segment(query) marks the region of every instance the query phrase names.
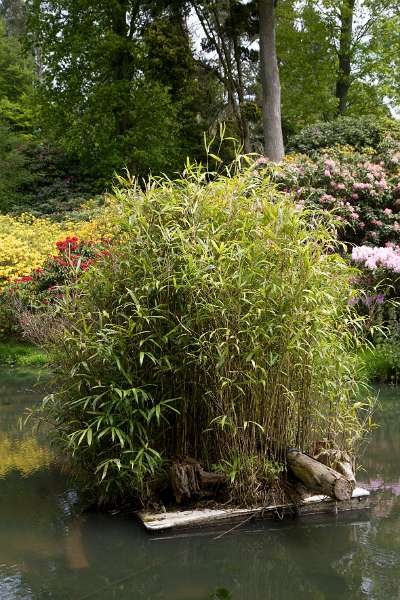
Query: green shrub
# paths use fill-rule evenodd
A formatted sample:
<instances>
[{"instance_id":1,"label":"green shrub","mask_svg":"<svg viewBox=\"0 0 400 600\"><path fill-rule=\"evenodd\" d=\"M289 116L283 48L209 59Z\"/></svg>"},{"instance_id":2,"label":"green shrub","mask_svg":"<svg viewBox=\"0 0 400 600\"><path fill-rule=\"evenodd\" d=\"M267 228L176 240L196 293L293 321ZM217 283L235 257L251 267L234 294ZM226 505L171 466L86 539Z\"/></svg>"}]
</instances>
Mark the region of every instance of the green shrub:
<instances>
[{"instance_id":1,"label":"green shrub","mask_svg":"<svg viewBox=\"0 0 400 600\"><path fill-rule=\"evenodd\" d=\"M183 180L152 180L144 191L134 186L119 190L116 194L126 206L125 236L112 250L112 258L90 268L81 281L67 296L61 316L65 330L51 346L59 390L45 400L43 411L54 420L56 440L67 450L101 496L111 499L123 497L145 502L172 457L192 456L209 468L227 472L231 482L230 496L239 503L262 501L283 469L287 447L297 446L311 453L315 443L324 439L329 446L352 450L363 429L357 415L357 362L352 353L354 324L348 303L352 270L332 249L335 243L329 227L299 211L292 202L253 170L212 179L198 167L187 166Z\"/></svg>"},{"instance_id":2,"label":"green shrub","mask_svg":"<svg viewBox=\"0 0 400 600\"><path fill-rule=\"evenodd\" d=\"M378 383L388 383L397 385L400 380L400 345L387 340L379 343L374 347L364 350L361 354L361 359L366 376L371 382Z\"/></svg>"},{"instance_id":3,"label":"green shrub","mask_svg":"<svg viewBox=\"0 0 400 600\"><path fill-rule=\"evenodd\" d=\"M377 149L384 141L387 133L392 132L398 139L400 136L400 130L398 122L389 119L385 120L379 120L374 116L366 116L362 117L341 117L331 121L322 122L322 121L306 127L297 134L291 137L288 142L288 148L290 152L299 152L307 154L320 149L330 147L337 145L350 145L359 150L366 148L372 148Z\"/></svg>"},{"instance_id":4,"label":"green shrub","mask_svg":"<svg viewBox=\"0 0 400 600\"><path fill-rule=\"evenodd\" d=\"M56 219L65 219L65 214L78 209L86 201L92 198L96 192L101 193L105 188L105 182L97 181L87 173L79 162L69 157L64 151L48 142L39 142L34 139L29 139L19 143L18 150L20 158L27 174L23 179L20 175L18 180L14 185L14 192L8 199L7 206L2 209L17 214L28 212L36 216L49 215ZM102 197L98 196L99 202ZM16 167L14 162L14 171Z\"/></svg>"},{"instance_id":5,"label":"green shrub","mask_svg":"<svg viewBox=\"0 0 400 600\"><path fill-rule=\"evenodd\" d=\"M18 199L17 189L21 186L29 186L32 182L32 177L28 167L28 162L26 157L21 150L22 136L13 131L6 121L3 120L0 114L0 213L8 211L11 207Z\"/></svg>"},{"instance_id":6,"label":"green shrub","mask_svg":"<svg viewBox=\"0 0 400 600\"><path fill-rule=\"evenodd\" d=\"M0 342L0 367L44 367L46 363L46 355L36 347L29 344L11 340L4 342Z\"/></svg>"}]
</instances>

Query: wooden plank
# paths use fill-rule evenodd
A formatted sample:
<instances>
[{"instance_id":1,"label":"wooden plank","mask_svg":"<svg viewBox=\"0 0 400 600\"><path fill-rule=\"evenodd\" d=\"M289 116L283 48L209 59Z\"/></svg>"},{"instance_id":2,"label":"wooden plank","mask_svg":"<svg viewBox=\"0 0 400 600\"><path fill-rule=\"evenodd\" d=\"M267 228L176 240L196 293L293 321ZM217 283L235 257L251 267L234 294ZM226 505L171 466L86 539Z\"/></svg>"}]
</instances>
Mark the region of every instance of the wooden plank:
<instances>
[{"instance_id":1,"label":"wooden plank","mask_svg":"<svg viewBox=\"0 0 400 600\"><path fill-rule=\"evenodd\" d=\"M291 504L276 506L261 507L254 509L204 509L182 510L159 513L154 513L143 511L137 512L136 515L143 524L147 531L152 532L175 529L190 529L207 526L211 526L223 523L239 522L248 518L261 519L292 516L325 513L331 513L368 508L369 504L369 492L362 488L355 488L351 499L339 502L325 495L315 495L307 498L297 505Z\"/></svg>"}]
</instances>

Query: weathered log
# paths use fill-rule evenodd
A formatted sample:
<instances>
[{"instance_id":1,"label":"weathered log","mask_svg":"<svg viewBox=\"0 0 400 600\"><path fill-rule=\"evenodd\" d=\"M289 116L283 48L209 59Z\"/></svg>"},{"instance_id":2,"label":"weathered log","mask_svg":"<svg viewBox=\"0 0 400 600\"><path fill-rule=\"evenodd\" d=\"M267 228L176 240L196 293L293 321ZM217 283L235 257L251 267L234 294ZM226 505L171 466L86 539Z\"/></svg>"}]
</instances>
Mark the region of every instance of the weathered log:
<instances>
[{"instance_id":1,"label":"weathered log","mask_svg":"<svg viewBox=\"0 0 400 600\"><path fill-rule=\"evenodd\" d=\"M203 469L200 463L194 459L188 458L182 461L174 461L171 466L170 473L170 480L173 494L177 503L180 504L185 500L189 500L200 495L206 495L212 490L226 482L226 477L222 474L207 472Z\"/></svg>"},{"instance_id":2,"label":"weathered log","mask_svg":"<svg viewBox=\"0 0 400 600\"><path fill-rule=\"evenodd\" d=\"M290 449L287 453L287 463L294 475L311 491L318 492L331 497L337 500L349 500L352 496L353 488L351 482L346 479L342 474L316 460L296 449Z\"/></svg>"},{"instance_id":3,"label":"weathered log","mask_svg":"<svg viewBox=\"0 0 400 600\"><path fill-rule=\"evenodd\" d=\"M227 482L226 476L220 473L208 472L204 471L201 467L198 471L198 476L200 487L210 487L217 486L223 484Z\"/></svg>"},{"instance_id":4,"label":"weathered log","mask_svg":"<svg viewBox=\"0 0 400 600\"><path fill-rule=\"evenodd\" d=\"M350 456L345 452L334 449L321 449L318 454L314 456L315 459L327 466L332 468L344 476L351 484L354 491L356 483L354 472L353 462Z\"/></svg>"}]
</instances>

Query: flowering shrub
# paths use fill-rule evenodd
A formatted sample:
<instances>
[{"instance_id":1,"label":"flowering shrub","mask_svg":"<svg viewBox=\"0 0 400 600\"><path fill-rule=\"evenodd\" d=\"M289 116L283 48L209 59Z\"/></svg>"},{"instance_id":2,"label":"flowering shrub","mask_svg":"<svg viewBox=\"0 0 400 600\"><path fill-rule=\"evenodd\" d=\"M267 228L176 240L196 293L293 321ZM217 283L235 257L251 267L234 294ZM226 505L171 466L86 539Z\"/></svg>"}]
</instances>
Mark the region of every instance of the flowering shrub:
<instances>
[{"instance_id":1,"label":"flowering shrub","mask_svg":"<svg viewBox=\"0 0 400 600\"><path fill-rule=\"evenodd\" d=\"M397 301L400 296L400 246L396 246L389 243L384 247L357 246L352 249L351 258L352 262L360 269L360 275L355 282L360 291L359 295L352 298L350 303L354 305L364 306L368 308L369 312L379 312L379 320L383 325L390 317L391 321L395 318ZM373 320L377 321L377 314ZM379 305L384 305L378 310Z\"/></svg>"},{"instance_id":2,"label":"flowering shrub","mask_svg":"<svg viewBox=\"0 0 400 600\"><path fill-rule=\"evenodd\" d=\"M349 303L355 306L357 312L365 317L366 332L388 369L383 379L400 379L400 355L397 349L400 344L400 147L395 135L384 135L375 150L363 147L361 152L349 146L320 149L318 139L312 150L305 148L310 155L288 155L280 166L272 165L262 156L257 162L257 173L262 176L268 175L277 183L281 190L293 197L299 210L308 209L312 216L315 211L326 211L336 216L339 237L348 247L354 265L360 268L360 274L354 282L355 292ZM380 378L385 369L379 369Z\"/></svg>"},{"instance_id":3,"label":"flowering shrub","mask_svg":"<svg viewBox=\"0 0 400 600\"><path fill-rule=\"evenodd\" d=\"M49 305L53 305L64 296L64 287L78 280L81 275L92 265L101 259L110 255L110 239L104 238L95 242L79 240L77 236L73 236L57 241L55 245L57 253L47 257L41 267L37 267L28 275L21 276L4 287L0 296L0 334L16 333L20 330L19 322L22 312L26 317L31 313L43 312Z\"/></svg>"},{"instance_id":4,"label":"flowering shrub","mask_svg":"<svg viewBox=\"0 0 400 600\"><path fill-rule=\"evenodd\" d=\"M380 270L392 271L397 274L400 274L400 247L390 244L385 247L372 247L368 246L354 247L352 251L352 260L358 264L372 271Z\"/></svg>"},{"instance_id":5,"label":"flowering shrub","mask_svg":"<svg viewBox=\"0 0 400 600\"><path fill-rule=\"evenodd\" d=\"M366 367L370 377L380 381L396 383L400 380L400 320L399 309L400 287L400 246L389 244L384 247L359 246L352 249L351 260L360 270L360 275L355 282L358 291L349 302L357 308L358 312L368 315L369 321L373 328L371 337L375 347L369 350L365 357Z\"/></svg>"},{"instance_id":6,"label":"flowering shrub","mask_svg":"<svg viewBox=\"0 0 400 600\"><path fill-rule=\"evenodd\" d=\"M282 190L293 194L298 204L310 209L324 209L335 213L342 225L340 235L342 240L359 245L367 243L381 245L387 242L400 242L400 168L393 156L391 164L379 159L373 151L360 153L349 147L338 147L325 150L313 158L302 155L289 155L283 165L276 167L262 163L262 167L279 185Z\"/></svg>"},{"instance_id":7,"label":"flowering shrub","mask_svg":"<svg viewBox=\"0 0 400 600\"><path fill-rule=\"evenodd\" d=\"M62 235L62 228L60 224L54 223L46 219L36 219L28 215L23 215L17 218L7 215L0 215L0 286L21 276L29 274L32 270L41 266L47 256L51 251L55 241Z\"/></svg>"},{"instance_id":8,"label":"flowering shrub","mask_svg":"<svg viewBox=\"0 0 400 600\"><path fill-rule=\"evenodd\" d=\"M104 238L96 242L88 242L79 240L75 235L56 242L57 254L48 256L42 267L35 268L30 275L26 275L16 279L2 292L12 296L17 294L20 299L24 298L32 307L51 303L57 298L63 297L63 287L77 280L84 271L101 258L110 255L110 239Z\"/></svg>"},{"instance_id":9,"label":"flowering shrub","mask_svg":"<svg viewBox=\"0 0 400 600\"><path fill-rule=\"evenodd\" d=\"M96 210L89 210L85 206L82 215L85 220L71 220L61 223L57 223L45 218L36 218L32 215L26 214L16 217L9 215L0 215L0 288L7 283L21 277L30 275L35 269L42 267L48 256L52 252L55 242L66 236L76 236L81 239L88 240L94 240L104 237L112 237L116 232L114 222L115 205L110 203ZM79 212L75 217L79 218Z\"/></svg>"}]
</instances>

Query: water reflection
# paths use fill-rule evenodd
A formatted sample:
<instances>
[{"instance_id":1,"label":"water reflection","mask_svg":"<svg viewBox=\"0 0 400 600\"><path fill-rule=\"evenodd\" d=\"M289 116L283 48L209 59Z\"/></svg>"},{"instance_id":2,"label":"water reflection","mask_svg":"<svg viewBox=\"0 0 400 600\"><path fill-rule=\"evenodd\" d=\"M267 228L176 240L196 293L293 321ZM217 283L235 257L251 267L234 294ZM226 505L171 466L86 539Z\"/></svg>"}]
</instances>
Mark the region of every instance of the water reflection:
<instances>
[{"instance_id":1,"label":"water reflection","mask_svg":"<svg viewBox=\"0 0 400 600\"><path fill-rule=\"evenodd\" d=\"M400 587L400 441L397 436L400 419L400 394L387 393L382 399L382 427L377 430L364 458L366 469L360 476L371 489L378 489L371 511L274 523L262 522L247 525L217 540L215 531L201 531L195 534L147 536L131 515L116 517L96 513L81 515L75 513L76 493L67 487L64 478L51 463L51 456L40 440L22 436L15 425L25 406L39 400L40 393L14 387L3 390L0 447L0 600L109 600L199 600L231 598L235 600L328 600L340 597L347 599L389 599L399 597Z\"/></svg>"},{"instance_id":2,"label":"water reflection","mask_svg":"<svg viewBox=\"0 0 400 600\"><path fill-rule=\"evenodd\" d=\"M18 470L22 476L26 476L42 468L49 467L52 461L52 456L48 448L40 446L37 440L32 437L28 437L21 440L15 440L5 434L0 441L0 478L5 476L8 472L14 469Z\"/></svg>"}]
</instances>

